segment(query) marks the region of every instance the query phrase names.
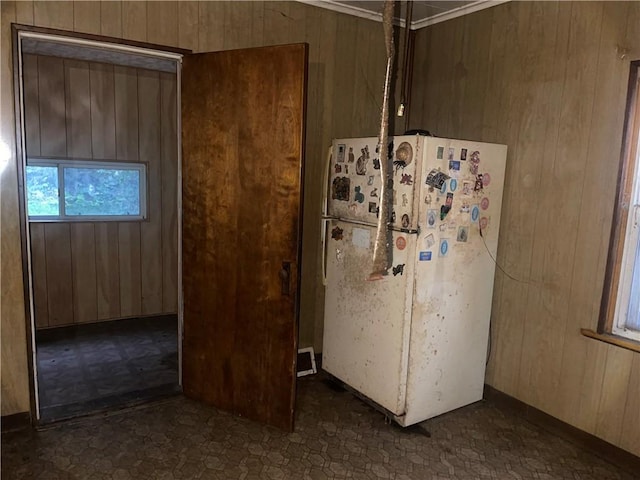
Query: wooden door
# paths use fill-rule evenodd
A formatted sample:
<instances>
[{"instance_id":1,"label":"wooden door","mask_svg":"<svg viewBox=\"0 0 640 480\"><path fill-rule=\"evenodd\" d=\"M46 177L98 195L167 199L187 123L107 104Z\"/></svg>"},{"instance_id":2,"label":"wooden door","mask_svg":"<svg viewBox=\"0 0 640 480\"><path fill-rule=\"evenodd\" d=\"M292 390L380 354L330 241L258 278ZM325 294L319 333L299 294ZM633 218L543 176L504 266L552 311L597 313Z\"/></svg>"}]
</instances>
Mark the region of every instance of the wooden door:
<instances>
[{"instance_id":1,"label":"wooden door","mask_svg":"<svg viewBox=\"0 0 640 480\"><path fill-rule=\"evenodd\" d=\"M240 415L285 429L292 430L295 397L299 271L301 231L304 118L306 83L307 44L281 46L189 55L184 58L182 72L183 226L183 280L184 302L183 385L185 395Z\"/></svg>"}]
</instances>

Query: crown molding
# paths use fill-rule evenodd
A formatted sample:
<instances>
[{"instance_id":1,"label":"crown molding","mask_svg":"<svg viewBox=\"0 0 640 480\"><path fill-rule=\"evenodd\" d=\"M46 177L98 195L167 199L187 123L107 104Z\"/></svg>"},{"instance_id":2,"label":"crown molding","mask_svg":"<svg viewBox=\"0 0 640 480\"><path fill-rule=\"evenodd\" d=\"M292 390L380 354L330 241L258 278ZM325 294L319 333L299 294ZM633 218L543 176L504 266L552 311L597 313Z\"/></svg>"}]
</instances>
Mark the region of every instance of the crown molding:
<instances>
[{"instance_id":1,"label":"crown molding","mask_svg":"<svg viewBox=\"0 0 640 480\"><path fill-rule=\"evenodd\" d=\"M511 0L479 0L473 3L444 12L421 20L411 22L411 30L416 30L431 25L442 22L488 8L510 1ZM332 0L297 0L298 2L310 5L375 21L382 22L382 14L373 12L356 6L342 4ZM404 27L405 23L404 19L397 19L393 22L399 26Z\"/></svg>"}]
</instances>

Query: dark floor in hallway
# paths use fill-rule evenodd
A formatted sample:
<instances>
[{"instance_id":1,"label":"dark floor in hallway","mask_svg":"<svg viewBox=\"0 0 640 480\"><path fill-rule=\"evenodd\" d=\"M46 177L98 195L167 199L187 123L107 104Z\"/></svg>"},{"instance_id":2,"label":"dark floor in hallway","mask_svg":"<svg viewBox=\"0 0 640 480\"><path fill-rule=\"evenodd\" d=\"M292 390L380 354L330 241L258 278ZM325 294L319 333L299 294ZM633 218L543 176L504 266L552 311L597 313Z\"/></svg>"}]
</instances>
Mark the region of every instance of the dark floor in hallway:
<instances>
[{"instance_id":1,"label":"dark floor in hallway","mask_svg":"<svg viewBox=\"0 0 640 480\"><path fill-rule=\"evenodd\" d=\"M317 375L299 380L296 432L290 434L221 412L179 396L106 416L87 418L57 425L43 431L24 431L2 435L2 479L66 479L83 480L116 479L316 479L331 478L374 479L558 479L585 480L630 479L634 476L490 403L482 402L423 423L432 437L386 424L382 416L349 393L331 390Z\"/></svg>"},{"instance_id":2,"label":"dark floor in hallway","mask_svg":"<svg viewBox=\"0 0 640 480\"><path fill-rule=\"evenodd\" d=\"M42 419L49 421L96 411L117 405L125 405L176 391L178 382L177 318L174 314L160 317L137 318L57 328L37 332L37 356L39 395Z\"/></svg>"}]
</instances>

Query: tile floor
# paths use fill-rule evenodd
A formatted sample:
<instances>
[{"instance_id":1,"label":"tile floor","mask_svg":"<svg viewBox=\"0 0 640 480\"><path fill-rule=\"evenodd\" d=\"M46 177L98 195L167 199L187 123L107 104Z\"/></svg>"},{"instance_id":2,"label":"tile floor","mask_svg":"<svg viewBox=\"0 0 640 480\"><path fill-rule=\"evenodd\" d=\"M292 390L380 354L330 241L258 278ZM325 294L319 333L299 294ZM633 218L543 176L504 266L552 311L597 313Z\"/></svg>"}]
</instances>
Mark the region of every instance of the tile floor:
<instances>
[{"instance_id":1,"label":"tile floor","mask_svg":"<svg viewBox=\"0 0 640 480\"><path fill-rule=\"evenodd\" d=\"M127 404L177 390L178 379L177 336L177 317L173 315L159 317L137 318L59 328L39 331L37 335L37 355L39 396L43 420L54 420L103 409L110 406Z\"/></svg>"},{"instance_id":2,"label":"tile floor","mask_svg":"<svg viewBox=\"0 0 640 480\"><path fill-rule=\"evenodd\" d=\"M296 432L290 434L221 412L180 396L113 414L63 423L42 431L27 431L5 434L2 439L2 479L63 479L86 480L113 479L342 479L502 479L551 479L598 480L638 478L564 441L489 403L481 402L426 422L422 425L432 436L423 435L422 429L407 431L385 423L383 416L348 393L332 390L317 375L299 380Z\"/></svg>"}]
</instances>

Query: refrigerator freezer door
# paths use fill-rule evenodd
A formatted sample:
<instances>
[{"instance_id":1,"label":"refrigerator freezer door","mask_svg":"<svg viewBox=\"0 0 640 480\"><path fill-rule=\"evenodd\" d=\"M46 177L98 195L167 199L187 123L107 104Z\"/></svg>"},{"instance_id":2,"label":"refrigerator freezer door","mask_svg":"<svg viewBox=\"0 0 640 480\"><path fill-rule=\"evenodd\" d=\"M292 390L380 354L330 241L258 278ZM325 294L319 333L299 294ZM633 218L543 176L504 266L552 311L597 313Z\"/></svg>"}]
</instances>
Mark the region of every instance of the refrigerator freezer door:
<instances>
[{"instance_id":1,"label":"refrigerator freezer door","mask_svg":"<svg viewBox=\"0 0 640 480\"><path fill-rule=\"evenodd\" d=\"M376 232L375 228L339 221L332 220L328 226L327 249L327 285L325 293L325 311L323 353L323 369L395 415L404 414L408 353L409 331L411 320L413 261L416 236L393 231L393 268L385 279L371 282L366 280L372 264L372 249Z\"/></svg>"},{"instance_id":2,"label":"refrigerator freezer door","mask_svg":"<svg viewBox=\"0 0 640 480\"><path fill-rule=\"evenodd\" d=\"M381 184L380 155L376 150L378 138L374 137L353 139L339 139L333 141L333 152L330 158L329 175L329 186L327 203L329 216L346 220L376 225L381 197ZM394 181L393 211L392 224L395 229L415 230L417 224L414 213L415 172L419 171L420 153L423 137L413 136L399 136L393 138L393 155L391 167L393 171Z\"/></svg>"},{"instance_id":3,"label":"refrigerator freezer door","mask_svg":"<svg viewBox=\"0 0 640 480\"><path fill-rule=\"evenodd\" d=\"M415 255L416 275L407 393L407 415L399 420L401 424L409 425L482 399L495 264L506 158L506 146L466 141L429 138L425 144L419 210L420 235ZM427 175L434 169L439 169L450 177L439 191L425 184Z\"/></svg>"}]
</instances>

